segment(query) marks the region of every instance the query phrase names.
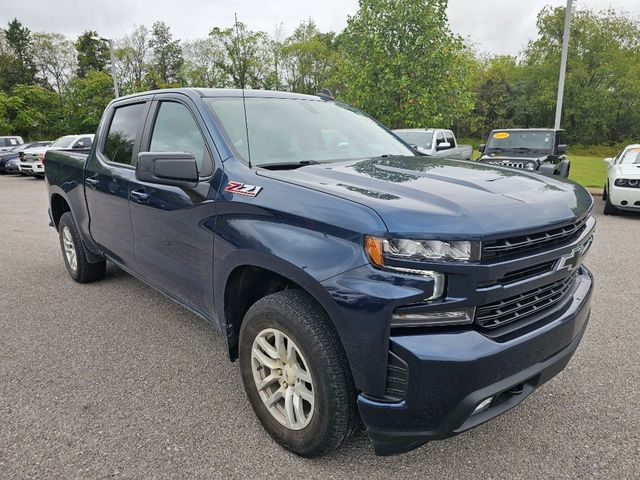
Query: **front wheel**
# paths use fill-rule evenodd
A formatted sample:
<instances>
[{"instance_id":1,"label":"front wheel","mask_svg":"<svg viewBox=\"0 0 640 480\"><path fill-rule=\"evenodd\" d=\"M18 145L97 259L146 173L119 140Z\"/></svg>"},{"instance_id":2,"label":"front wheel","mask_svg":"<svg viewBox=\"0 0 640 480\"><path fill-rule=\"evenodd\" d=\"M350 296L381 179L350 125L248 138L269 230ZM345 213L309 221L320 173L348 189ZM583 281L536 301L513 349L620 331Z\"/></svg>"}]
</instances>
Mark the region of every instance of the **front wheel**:
<instances>
[{"instance_id":1,"label":"front wheel","mask_svg":"<svg viewBox=\"0 0 640 480\"><path fill-rule=\"evenodd\" d=\"M609 195L607 190L606 187L603 193L604 207L603 211L604 215L617 215L618 213L618 209L611 203Z\"/></svg>"},{"instance_id":2,"label":"front wheel","mask_svg":"<svg viewBox=\"0 0 640 480\"><path fill-rule=\"evenodd\" d=\"M356 395L346 358L337 335L325 312L304 292L297 290L287 290L264 297L253 305L246 314L240 330L239 350L241 375L248 398L259 420L274 440L292 452L304 457L318 457L339 447L353 432L357 420Z\"/></svg>"},{"instance_id":3,"label":"front wheel","mask_svg":"<svg viewBox=\"0 0 640 480\"><path fill-rule=\"evenodd\" d=\"M97 263L90 263L87 258L87 254L71 212L65 212L60 219L58 227L61 248L66 268L70 276L76 281L80 283L87 283L101 279L105 275L106 267L106 261L102 261Z\"/></svg>"}]
</instances>

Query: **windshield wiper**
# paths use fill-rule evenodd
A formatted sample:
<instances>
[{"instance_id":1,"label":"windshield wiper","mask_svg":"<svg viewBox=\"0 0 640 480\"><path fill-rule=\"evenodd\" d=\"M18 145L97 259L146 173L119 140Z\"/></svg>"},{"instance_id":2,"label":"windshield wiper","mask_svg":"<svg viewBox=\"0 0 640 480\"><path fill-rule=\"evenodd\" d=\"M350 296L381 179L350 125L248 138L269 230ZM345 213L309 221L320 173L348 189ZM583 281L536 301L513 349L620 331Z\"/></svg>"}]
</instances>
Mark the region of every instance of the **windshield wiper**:
<instances>
[{"instance_id":1,"label":"windshield wiper","mask_svg":"<svg viewBox=\"0 0 640 480\"><path fill-rule=\"evenodd\" d=\"M254 165L254 166L267 169L274 170L281 170L296 169L304 166L320 164L320 162L313 160L302 160L304 161L292 162L282 162L262 164Z\"/></svg>"}]
</instances>

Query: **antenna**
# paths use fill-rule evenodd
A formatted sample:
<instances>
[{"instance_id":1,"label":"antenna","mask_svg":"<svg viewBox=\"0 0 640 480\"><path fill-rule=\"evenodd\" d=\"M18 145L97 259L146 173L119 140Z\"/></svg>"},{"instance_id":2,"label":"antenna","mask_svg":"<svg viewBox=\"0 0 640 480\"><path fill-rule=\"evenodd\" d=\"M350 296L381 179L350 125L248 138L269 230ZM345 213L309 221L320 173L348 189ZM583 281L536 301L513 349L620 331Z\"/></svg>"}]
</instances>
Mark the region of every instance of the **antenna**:
<instances>
[{"instance_id":1,"label":"antenna","mask_svg":"<svg viewBox=\"0 0 640 480\"><path fill-rule=\"evenodd\" d=\"M243 76L242 80L241 89L242 94L244 115L245 123L245 128L247 145L248 163L249 168L251 168L251 157L249 137L248 128L248 122L246 104L244 78ZM235 20L236 34L236 41L237 57L238 65L240 62L240 34L237 13L234 13Z\"/></svg>"}]
</instances>

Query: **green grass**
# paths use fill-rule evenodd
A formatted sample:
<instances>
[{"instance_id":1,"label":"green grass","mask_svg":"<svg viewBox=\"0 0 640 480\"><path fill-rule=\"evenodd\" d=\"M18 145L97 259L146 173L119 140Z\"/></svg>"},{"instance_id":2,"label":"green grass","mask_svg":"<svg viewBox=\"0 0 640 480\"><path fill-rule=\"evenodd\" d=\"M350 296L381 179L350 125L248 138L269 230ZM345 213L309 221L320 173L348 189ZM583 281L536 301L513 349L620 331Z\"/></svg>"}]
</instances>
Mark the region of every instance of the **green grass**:
<instances>
[{"instance_id":1,"label":"green grass","mask_svg":"<svg viewBox=\"0 0 640 480\"><path fill-rule=\"evenodd\" d=\"M570 153L568 157L571 161L571 168L569 178L585 187L598 188L603 188L606 181L607 173L607 168L602 156L594 156L572 155Z\"/></svg>"}]
</instances>

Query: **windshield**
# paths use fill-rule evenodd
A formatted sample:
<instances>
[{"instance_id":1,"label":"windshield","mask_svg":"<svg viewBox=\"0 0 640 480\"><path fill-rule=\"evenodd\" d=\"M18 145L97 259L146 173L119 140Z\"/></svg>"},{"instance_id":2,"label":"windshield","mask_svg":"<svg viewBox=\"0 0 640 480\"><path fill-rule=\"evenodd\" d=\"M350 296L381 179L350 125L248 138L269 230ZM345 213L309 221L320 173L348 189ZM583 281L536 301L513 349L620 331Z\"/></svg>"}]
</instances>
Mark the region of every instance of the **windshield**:
<instances>
[{"instance_id":1,"label":"windshield","mask_svg":"<svg viewBox=\"0 0 640 480\"><path fill-rule=\"evenodd\" d=\"M428 149L432 148L432 143L433 135L431 132L421 131L394 131L399 137L409 144Z\"/></svg>"},{"instance_id":2,"label":"windshield","mask_svg":"<svg viewBox=\"0 0 640 480\"><path fill-rule=\"evenodd\" d=\"M299 99L267 98L246 98L246 124L242 97L208 98L207 103L241 158L255 166L277 164L296 165L302 162L329 162L389 155L414 156L412 151L363 113L340 103Z\"/></svg>"},{"instance_id":3,"label":"windshield","mask_svg":"<svg viewBox=\"0 0 640 480\"><path fill-rule=\"evenodd\" d=\"M0 147L10 147L17 146L19 143L16 137L4 137L4 138L0 138Z\"/></svg>"},{"instance_id":4,"label":"windshield","mask_svg":"<svg viewBox=\"0 0 640 480\"><path fill-rule=\"evenodd\" d=\"M533 150L536 151L551 152L554 142L554 131L498 131L492 133L487 144L486 152L516 151L520 150L527 151Z\"/></svg>"},{"instance_id":5,"label":"windshield","mask_svg":"<svg viewBox=\"0 0 640 480\"><path fill-rule=\"evenodd\" d=\"M640 164L640 148L632 148L620 159L619 164L627 164L625 165L634 164Z\"/></svg>"},{"instance_id":6,"label":"windshield","mask_svg":"<svg viewBox=\"0 0 640 480\"><path fill-rule=\"evenodd\" d=\"M49 146L53 147L61 148L65 148L69 147L76 137L71 135L72 136L68 136L60 137Z\"/></svg>"}]
</instances>

